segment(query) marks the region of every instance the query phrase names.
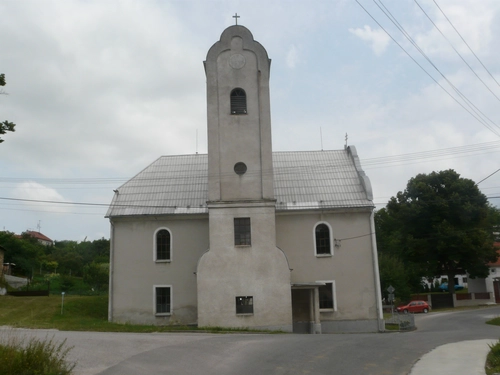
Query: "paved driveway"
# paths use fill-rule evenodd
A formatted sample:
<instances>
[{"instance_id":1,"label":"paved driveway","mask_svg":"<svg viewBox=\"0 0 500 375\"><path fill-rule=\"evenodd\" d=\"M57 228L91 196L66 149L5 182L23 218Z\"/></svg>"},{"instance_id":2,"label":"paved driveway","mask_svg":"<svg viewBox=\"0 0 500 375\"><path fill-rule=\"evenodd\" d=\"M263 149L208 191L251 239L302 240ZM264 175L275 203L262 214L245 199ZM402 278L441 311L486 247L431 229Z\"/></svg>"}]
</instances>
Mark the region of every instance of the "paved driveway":
<instances>
[{"instance_id":1,"label":"paved driveway","mask_svg":"<svg viewBox=\"0 0 500 375\"><path fill-rule=\"evenodd\" d=\"M39 336L53 336L57 339L67 339L67 343L72 346L71 359L77 361L75 375L200 374L208 375L241 374L322 374L377 375L408 374L414 364L420 357L438 346L452 342L481 339L499 339L500 327L485 325L485 321L500 314L500 307L490 307L482 309L448 313L433 313L417 316L416 322L419 330L407 333L298 335L290 334L271 335L253 334L202 334L198 333L142 334L118 333L68 332L34 330L27 333ZM20 334L18 329L10 334Z\"/></svg>"}]
</instances>

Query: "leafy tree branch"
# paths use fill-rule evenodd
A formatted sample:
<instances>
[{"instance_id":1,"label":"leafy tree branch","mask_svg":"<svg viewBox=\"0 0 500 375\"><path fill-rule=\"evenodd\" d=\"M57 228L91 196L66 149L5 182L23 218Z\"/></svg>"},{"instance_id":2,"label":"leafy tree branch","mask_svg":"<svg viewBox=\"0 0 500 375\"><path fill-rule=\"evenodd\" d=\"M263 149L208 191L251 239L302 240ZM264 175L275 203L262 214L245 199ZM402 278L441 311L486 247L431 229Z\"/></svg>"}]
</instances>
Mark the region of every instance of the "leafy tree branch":
<instances>
[{"instance_id":1,"label":"leafy tree branch","mask_svg":"<svg viewBox=\"0 0 500 375\"><path fill-rule=\"evenodd\" d=\"M6 120L7 121L1 122L0 123L0 135L6 134L6 132L14 132L15 130L15 124ZM2 87L6 85L5 74L1 73L3 74L0 74L0 86L2 86ZM7 94L3 91L0 91L0 94ZM0 139L0 143L4 142L4 141L1 137Z\"/></svg>"}]
</instances>

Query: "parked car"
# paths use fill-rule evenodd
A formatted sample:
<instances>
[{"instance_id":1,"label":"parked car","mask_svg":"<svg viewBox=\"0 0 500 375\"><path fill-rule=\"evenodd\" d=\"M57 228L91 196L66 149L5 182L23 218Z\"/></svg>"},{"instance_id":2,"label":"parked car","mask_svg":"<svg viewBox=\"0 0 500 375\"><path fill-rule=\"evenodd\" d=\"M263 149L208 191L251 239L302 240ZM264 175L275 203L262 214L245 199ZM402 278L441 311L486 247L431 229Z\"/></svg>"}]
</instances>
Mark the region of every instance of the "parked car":
<instances>
[{"instance_id":1,"label":"parked car","mask_svg":"<svg viewBox=\"0 0 500 375\"><path fill-rule=\"evenodd\" d=\"M405 313L405 314L409 312L413 313L420 312L426 313L430 311L430 307L427 302L423 301L412 301L406 305L400 306L395 309L399 312Z\"/></svg>"},{"instance_id":2,"label":"parked car","mask_svg":"<svg viewBox=\"0 0 500 375\"><path fill-rule=\"evenodd\" d=\"M446 283L444 283L439 286L439 288L440 290L446 292L448 291L448 284ZM463 289L465 288L461 285L454 285L455 292Z\"/></svg>"}]
</instances>

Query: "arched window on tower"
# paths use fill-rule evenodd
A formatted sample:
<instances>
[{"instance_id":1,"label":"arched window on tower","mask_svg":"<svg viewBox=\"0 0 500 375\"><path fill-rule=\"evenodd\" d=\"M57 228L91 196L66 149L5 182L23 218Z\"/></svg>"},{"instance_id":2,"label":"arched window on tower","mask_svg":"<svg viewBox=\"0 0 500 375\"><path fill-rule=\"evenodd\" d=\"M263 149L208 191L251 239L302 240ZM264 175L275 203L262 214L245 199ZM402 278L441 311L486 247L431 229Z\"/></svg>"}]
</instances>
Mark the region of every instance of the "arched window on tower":
<instances>
[{"instance_id":1,"label":"arched window on tower","mask_svg":"<svg viewBox=\"0 0 500 375\"><path fill-rule=\"evenodd\" d=\"M246 94L244 90L240 88L236 88L231 91L230 98L231 110L231 114L234 115L247 114Z\"/></svg>"}]
</instances>

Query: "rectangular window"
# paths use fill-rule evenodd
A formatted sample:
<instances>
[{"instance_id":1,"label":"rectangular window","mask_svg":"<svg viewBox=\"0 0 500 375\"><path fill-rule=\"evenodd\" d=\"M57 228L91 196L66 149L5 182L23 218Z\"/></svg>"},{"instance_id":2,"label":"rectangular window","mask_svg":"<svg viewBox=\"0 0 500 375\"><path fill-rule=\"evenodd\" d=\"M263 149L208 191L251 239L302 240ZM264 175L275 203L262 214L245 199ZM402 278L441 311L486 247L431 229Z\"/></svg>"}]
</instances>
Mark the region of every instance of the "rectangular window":
<instances>
[{"instance_id":1,"label":"rectangular window","mask_svg":"<svg viewBox=\"0 0 500 375\"><path fill-rule=\"evenodd\" d=\"M336 311L335 294L335 286L333 281L324 281L325 285L319 287L319 304L320 310L332 310Z\"/></svg>"},{"instance_id":2,"label":"rectangular window","mask_svg":"<svg viewBox=\"0 0 500 375\"><path fill-rule=\"evenodd\" d=\"M251 246L251 229L250 218L234 218L234 234L235 246Z\"/></svg>"},{"instance_id":3,"label":"rectangular window","mask_svg":"<svg viewBox=\"0 0 500 375\"><path fill-rule=\"evenodd\" d=\"M161 314L166 315L171 313L171 286L155 286L155 314Z\"/></svg>"},{"instance_id":4,"label":"rectangular window","mask_svg":"<svg viewBox=\"0 0 500 375\"><path fill-rule=\"evenodd\" d=\"M239 296L237 297L236 298L236 314L253 314L253 296Z\"/></svg>"}]
</instances>

